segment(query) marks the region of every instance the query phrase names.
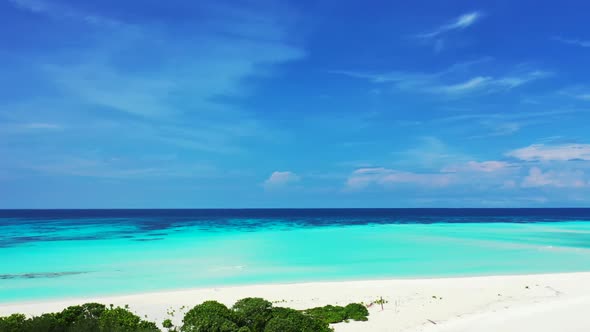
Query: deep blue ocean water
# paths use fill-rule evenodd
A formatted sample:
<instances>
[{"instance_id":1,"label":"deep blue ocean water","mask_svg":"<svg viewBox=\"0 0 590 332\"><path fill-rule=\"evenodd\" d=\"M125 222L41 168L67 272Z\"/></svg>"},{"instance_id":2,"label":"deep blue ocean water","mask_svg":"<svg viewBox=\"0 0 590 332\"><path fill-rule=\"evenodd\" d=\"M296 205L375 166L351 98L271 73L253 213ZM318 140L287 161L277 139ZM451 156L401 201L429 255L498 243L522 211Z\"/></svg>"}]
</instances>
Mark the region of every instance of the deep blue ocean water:
<instances>
[{"instance_id":1,"label":"deep blue ocean water","mask_svg":"<svg viewBox=\"0 0 590 332\"><path fill-rule=\"evenodd\" d=\"M426 277L590 271L590 209L251 209L247 210L0 210L0 302L133 293L158 290L243 284L411 277Z\"/></svg>"}]
</instances>

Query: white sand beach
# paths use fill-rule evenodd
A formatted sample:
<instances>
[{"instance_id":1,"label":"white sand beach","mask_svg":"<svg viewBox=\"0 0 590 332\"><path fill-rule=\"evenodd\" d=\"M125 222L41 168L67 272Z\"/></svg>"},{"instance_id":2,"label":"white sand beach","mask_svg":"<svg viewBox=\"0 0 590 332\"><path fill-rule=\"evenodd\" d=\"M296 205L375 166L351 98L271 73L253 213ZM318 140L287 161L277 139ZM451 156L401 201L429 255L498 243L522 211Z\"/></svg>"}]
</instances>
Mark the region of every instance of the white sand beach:
<instances>
[{"instance_id":1,"label":"white sand beach","mask_svg":"<svg viewBox=\"0 0 590 332\"><path fill-rule=\"evenodd\" d=\"M85 298L43 302L6 304L0 305L0 316L18 312L34 315L61 310L67 306L91 301L122 306L129 305L134 312L160 324L166 318L172 318L175 324L180 324L185 311L204 300L217 300L230 306L238 299L246 297L262 297L276 302L275 306L285 306L300 309L330 304L346 304L352 302L370 302L382 297L387 301L383 309L378 305L373 305L370 309L369 321L344 323L334 325L336 332L373 331L386 332L461 332L486 331L519 332L525 331L546 332L560 331L565 332L590 331L590 315L586 312L590 306L590 273L558 274L425 279L404 279L337 282L322 282L195 289L98 298ZM174 310L173 318L168 314Z\"/></svg>"}]
</instances>

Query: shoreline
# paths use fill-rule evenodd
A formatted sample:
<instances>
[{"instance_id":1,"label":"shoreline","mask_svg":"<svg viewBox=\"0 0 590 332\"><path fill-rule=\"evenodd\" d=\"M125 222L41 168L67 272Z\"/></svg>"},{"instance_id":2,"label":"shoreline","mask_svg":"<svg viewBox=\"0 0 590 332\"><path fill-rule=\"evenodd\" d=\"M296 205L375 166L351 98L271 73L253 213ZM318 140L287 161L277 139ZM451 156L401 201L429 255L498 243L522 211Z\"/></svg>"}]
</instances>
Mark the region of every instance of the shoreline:
<instances>
[{"instance_id":1,"label":"shoreline","mask_svg":"<svg viewBox=\"0 0 590 332\"><path fill-rule=\"evenodd\" d=\"M475 276L432 278L406 278L371 280L341 281L246 285L169 290L125 295L83 297L0 303L0 317L16 312L32 315L58 311L68 306L88 302L97 302L119 306L129 305L132 311L159 324L166 318L171 318L177 326L182 320L183 312L206 300L216 300L230 306L237 300L246 297L263 297L279 306L302 309L329 304L342 305L353 302L369 303L380 297L388 301L383 310L377 306L371 306L369 322L355 322L335 324L335 332L358 331L460 331L462 325L469 326L474 316L479 321L488 321L492 324L501 323L506 315L518 320L518 316L529 317L531 308L545 305L547 310L542 310L534 320L541 321L552 318L546 311L562 306L567 302L584 303L559 314L566 315L573 310L579 310L583 320L583 308L590 303L590 272L488 276ZM520 331L528 329L514 323ZM590 318L584 327L590 330ZM554 319L559 321L561 316L555 315ZM166 314L175 311L174 317Z\"/></svg>"},{"instance_id":2,"label":"shoreline","mask_svg":"<svg viewBox=\"0 0 590 332\"><path fill-rule=\"evenodd\" d=\"M185 292L202 291L214 289L220 289L229 290L235 288L257 287L294 286L305 286L321 284L329 284L367 282L367 283L380 282L403 281L411 280L415 281L438 280L454 279L459 280L469 279L488 278L539 276L570 275L579 274L590 274L590 271L576 271L572 272L552 272L530 273L513 273L491 274L458 275L438 276L398 276L387 278L381 277L371 278L331 279L310 281L277 282L253 283L224 284L198 287L173 288L157 290L141 291L126 293L113 293L102 295L98 295L78 296L78 295L59 297L52 297L28 300L21 300L2 302L0 301L0 308L12 305L20 305L63 302L78 301L86 301L89 299L108 299L124 297L147 296L172 293Z\"/></svg>"}]
</instances>

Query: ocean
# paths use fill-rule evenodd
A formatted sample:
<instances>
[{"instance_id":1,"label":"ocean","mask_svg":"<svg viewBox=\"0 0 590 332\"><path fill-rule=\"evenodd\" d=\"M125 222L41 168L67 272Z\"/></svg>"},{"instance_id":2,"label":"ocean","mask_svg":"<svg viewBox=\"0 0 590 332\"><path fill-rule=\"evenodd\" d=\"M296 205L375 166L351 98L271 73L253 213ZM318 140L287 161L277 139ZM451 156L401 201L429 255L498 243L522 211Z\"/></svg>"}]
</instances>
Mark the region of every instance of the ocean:
<instances>
[{"instance_id":1,"label":"ocean","mask_svg":"<svg viewBox=\"0 0 590 332\"><path fill-rule=\"evenodd\" d=\"M590 271L590 209L244 209L196 209L192 210L0 210L0 303L126 294L163 290L248 284L395 278L465 276Z\"/></svg>"}]
</instances>

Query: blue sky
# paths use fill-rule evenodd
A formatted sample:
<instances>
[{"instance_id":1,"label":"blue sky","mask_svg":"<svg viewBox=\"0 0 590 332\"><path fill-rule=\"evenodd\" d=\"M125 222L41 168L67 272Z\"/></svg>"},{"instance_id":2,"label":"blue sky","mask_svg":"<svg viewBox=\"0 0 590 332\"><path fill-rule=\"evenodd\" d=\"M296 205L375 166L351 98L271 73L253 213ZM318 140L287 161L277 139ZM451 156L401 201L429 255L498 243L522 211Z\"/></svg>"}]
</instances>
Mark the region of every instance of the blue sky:
<instances>
[{"instance_id":1,"label":"blue sky","mask_svg":"<svg viewBox=\"0 0 590 332\"><path fill-rule=\"evenodd\" d=\"M590 206L590 31L586 20L590 5L582 1L372 1L292 1L0 0L0 208L338 207L499 207Z\"/></svg>"}]
</instances>

